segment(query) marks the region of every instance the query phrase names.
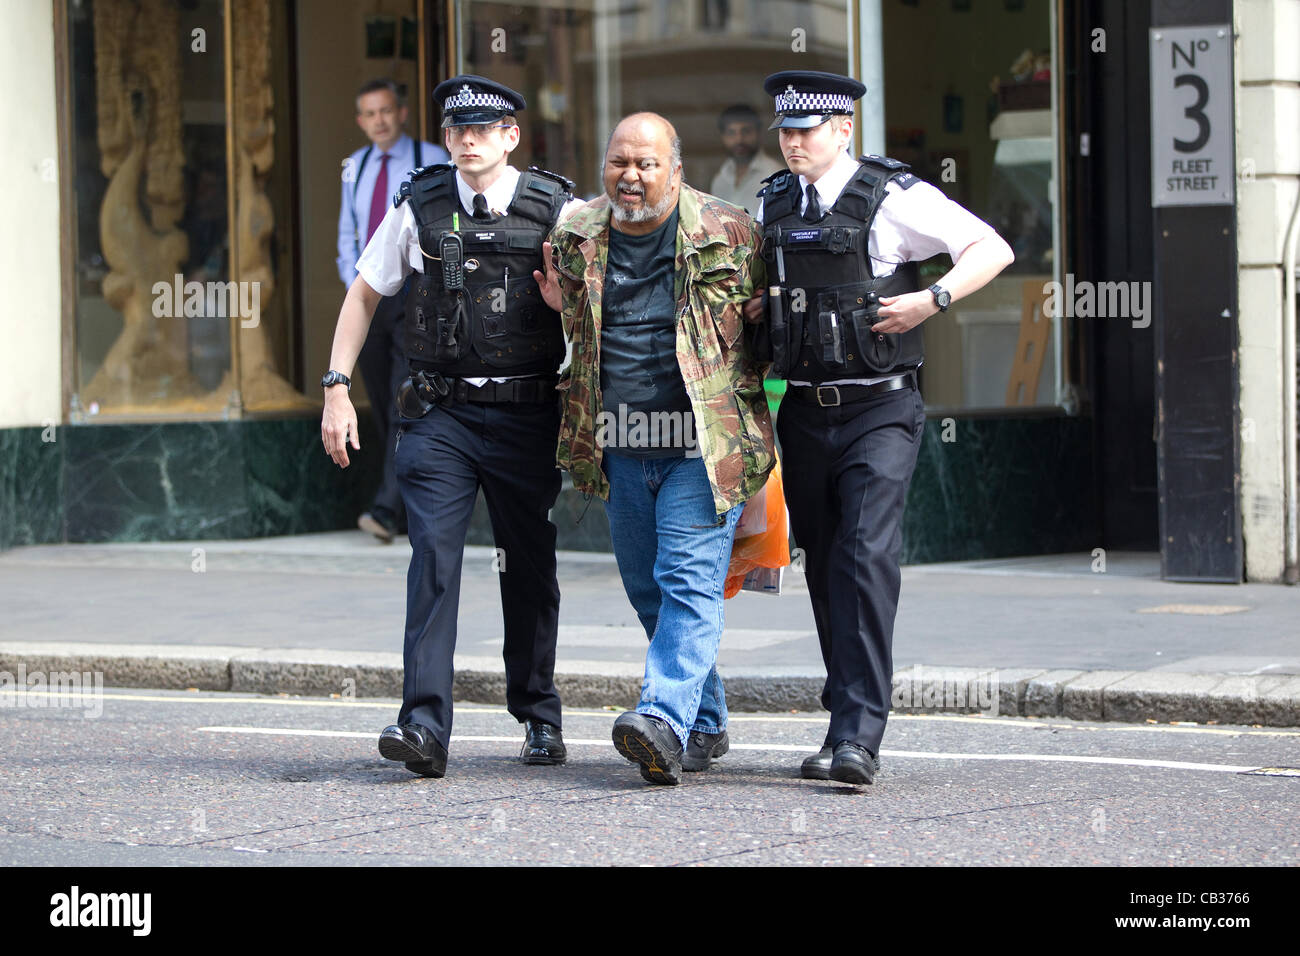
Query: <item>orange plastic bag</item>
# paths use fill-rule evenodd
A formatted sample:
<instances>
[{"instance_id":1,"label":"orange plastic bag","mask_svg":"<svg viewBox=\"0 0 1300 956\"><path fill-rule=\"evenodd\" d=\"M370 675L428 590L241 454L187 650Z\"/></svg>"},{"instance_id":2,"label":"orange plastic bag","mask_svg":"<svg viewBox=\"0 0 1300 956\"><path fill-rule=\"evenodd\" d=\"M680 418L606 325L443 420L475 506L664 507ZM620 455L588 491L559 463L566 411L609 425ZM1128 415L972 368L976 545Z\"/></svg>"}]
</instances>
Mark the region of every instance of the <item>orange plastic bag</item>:
<instances>
[{"instance_id":1,"label":"orange plastic bag","mask_svg":"<svg viewBox=\"0 0 1300 956\"><path fill-rule=\"evenodd\" d=\"M790 565L790 556L787 515L779 462L774 467L763 489L745 503L734 541L727 575L724 586L724 598L730 598L739 592L750 574L759 569L778 569Z\"/></svg>"}]
</instances>

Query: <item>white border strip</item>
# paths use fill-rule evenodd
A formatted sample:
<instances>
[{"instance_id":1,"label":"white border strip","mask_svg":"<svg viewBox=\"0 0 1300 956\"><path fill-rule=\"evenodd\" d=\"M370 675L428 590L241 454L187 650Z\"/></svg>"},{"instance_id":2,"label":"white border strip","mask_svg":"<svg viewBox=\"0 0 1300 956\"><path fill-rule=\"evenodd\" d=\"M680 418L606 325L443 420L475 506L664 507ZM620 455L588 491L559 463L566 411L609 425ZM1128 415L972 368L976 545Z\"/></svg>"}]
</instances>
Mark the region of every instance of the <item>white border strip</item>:
<instances>
[{"instance_id":1,"label":"white border strip","mask_svg":"<svg viewBox=\"0 0 1300 956\"><path fill-rule=\"evenodd\" d=\"M974 760L1017 762L1057 762L1218 772L1235 774L1262 769L1257 766L1239 766L1139 758L1044 754L994 754L882 750L880 756L905 759ZM285 728L211 726L197 728L198 732L217 733L236 733L262 735L378 739L374 733ZM820 749L814 746L759 743L755 744L732 744L730 749L739 750L800 753L815 753ZM518 737L467 735L461 736L453 735L450 742L518 743ZM569 739L565 742L571 745L612 747L612 741L599 739Z\"/></svg>"}]
</instances>

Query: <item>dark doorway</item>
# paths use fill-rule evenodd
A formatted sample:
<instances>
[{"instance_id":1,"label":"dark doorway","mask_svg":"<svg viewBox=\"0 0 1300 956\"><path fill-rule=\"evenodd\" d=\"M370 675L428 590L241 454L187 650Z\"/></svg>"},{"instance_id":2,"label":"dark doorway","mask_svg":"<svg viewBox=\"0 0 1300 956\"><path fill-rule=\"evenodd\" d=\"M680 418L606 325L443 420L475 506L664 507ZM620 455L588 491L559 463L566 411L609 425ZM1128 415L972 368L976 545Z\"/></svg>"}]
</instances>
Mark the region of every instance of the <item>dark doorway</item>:
<instances>
[{"instance_id":1,"label":"dark doorway","mask_svg":"<svg viewBox=\"0 0 1300 956\"><path fill-rule=\"evenodd\" d=\"M1150 25L1150 3L1119 0L1092 0L1066 6L1065 31L1072 75L1066 161L1070 168L1070 263L1078 280L1148 282L1154 277L1150 182L1150 130L1148 29ZM1134 328L1130 321L1112 318L1076 320L1086 367L1080 370L1087 385L1095 421L1094 456L1103 548L1128 550L1159 550L1155 415L1155 328Z\"/></svg>"}]
</instances>

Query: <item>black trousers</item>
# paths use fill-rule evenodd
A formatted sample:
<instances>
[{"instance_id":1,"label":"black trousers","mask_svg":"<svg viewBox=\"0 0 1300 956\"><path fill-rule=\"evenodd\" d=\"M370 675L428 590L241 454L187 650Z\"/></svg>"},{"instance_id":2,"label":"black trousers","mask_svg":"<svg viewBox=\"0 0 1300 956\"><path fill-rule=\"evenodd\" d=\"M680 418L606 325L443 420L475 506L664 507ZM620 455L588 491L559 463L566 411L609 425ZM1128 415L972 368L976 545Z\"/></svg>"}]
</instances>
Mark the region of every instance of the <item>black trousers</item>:
<instances>
[{"instance_id":1,"label":"black trousers","mask_svg":"<svg viewBox=\"0 0 1300 956\"><path fill-rule=\"evenodd\" d=\"M377 307L357 363L369 397L372 415L380 442L375 447L384 449L381 481L370 508L372 515L384 523L399 530L405 526L404 508L393 465L393 448L399 422L395 399L400 382L410 373L403 346L402 323L407 285L397 295L383 298Z\"/></svg>"},{"instance_id":2,"label":"black trousers","mask_svg":"<svg viewBox=\"0 0 1300 956\"><path fill-rule=\"evenodd\" d=\"M483 489L498 553L493 566L474 567L470 574L498 574L503 610L507 709L517 720L538 719L560 727L562 706L553 682L559 602L556 574L556 526L548 519L562 481L555 462L559 422L558 402L539 403L465 404L434 408L421 419L402 419L396 443L395 469L405 503L413 554L407 580L403 702L397 723L423 724L445 748L451 735L453 663L465 539L479 487Z\"/></svg>"},{"instance_id":3,"label":"black trousers","mask_svg":"<svg viewBox=\"0 0 1300 956\"><path fill-rule=\"evenodd\" d=\"M893 629L900 588L901 529L905 498L917 458L925 418L923 401L917 388L908 388L880 394L861 402L828 408L803 404L786 397L779 410L778 430L784 455L783 479L795 545L803 551L806 577L827 676L821 700L832 716L824 745L850 740L878 755L890 707Z\"/></svg>"}]
</instances>

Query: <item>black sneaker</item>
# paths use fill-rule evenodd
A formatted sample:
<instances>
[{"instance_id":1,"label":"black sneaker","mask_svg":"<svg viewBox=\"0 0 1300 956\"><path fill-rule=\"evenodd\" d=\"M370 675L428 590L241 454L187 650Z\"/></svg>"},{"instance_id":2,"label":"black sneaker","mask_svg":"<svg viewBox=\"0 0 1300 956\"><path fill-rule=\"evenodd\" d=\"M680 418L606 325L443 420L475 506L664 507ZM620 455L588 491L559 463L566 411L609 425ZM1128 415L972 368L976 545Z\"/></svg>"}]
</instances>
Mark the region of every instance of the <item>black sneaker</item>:
<instances>
[{"instance_id":1,"label":"black sneaker","mask_svg":"<svg viewBox=\"0 0 1300 956\"><path fill-rule=\"evenodd\" d=\"M612 732L613 741L617 750L627 759L639 764L643 778L654 784L676 785L680 782L682 749L680 741L667 722L658 717L627 711L615 721Z\"/></svg>"},{"instance_id":2,"label":"black sneaker","mask_svg":"<svg viewBox=\"0 0 1300 956\"><path fill-rule=\"evenodd\" d=\"M681 766L684 771L693 772L705 771L709 769L713 761L727 753L729 749L729 738L725 729L716 734L710 734L700 731L693 731L689 734L686 748L681 759Z\"/></svg>"}]
</instances>

